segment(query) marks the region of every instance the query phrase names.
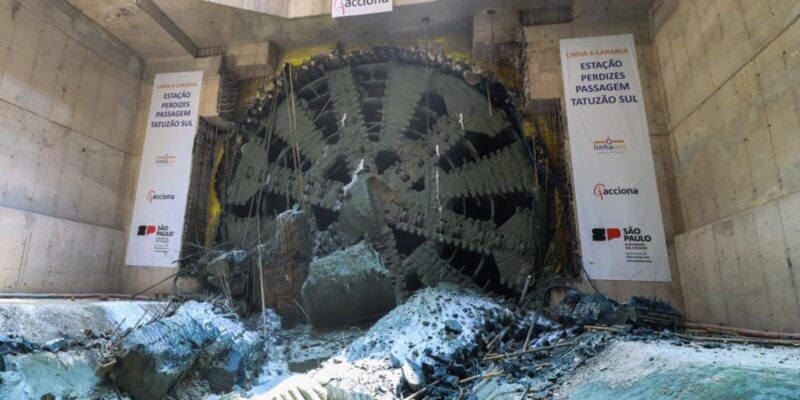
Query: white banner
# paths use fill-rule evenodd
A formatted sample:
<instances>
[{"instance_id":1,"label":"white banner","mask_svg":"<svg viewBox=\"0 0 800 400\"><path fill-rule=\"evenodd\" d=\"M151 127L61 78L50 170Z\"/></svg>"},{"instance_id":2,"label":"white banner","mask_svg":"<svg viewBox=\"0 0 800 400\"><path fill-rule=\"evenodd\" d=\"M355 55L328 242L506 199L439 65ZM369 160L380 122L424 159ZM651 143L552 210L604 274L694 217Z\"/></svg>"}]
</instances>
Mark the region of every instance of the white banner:
<instances>
[{"instance_id":1,"label":"white banner","mask_svg":"<svg viewBox=\"0 0 800 400\"><path fill-rule=\"evenodd\" d=\"M379 13L388 12L392 11L393 7L393 0L333 0L331 14L333 18Z\"/></svg>"},{"instance_id":2,"label":"white banner","mask_svg":"<svg viewBox=\"0 0 800 400\"><path fill-rule=\"evenodd\" d=\"M613 36L560 40L561 56L578 224L583 261L590 278L608 280L671 281L664 231L641 87L636 59L633 35Z\"/></svg>"},{"instance_id":3,"label":"white banner","mask_svg":"<svg viewBox=\"0 0 800 400\"><path fill-rule=\"evenodd\" d=\"M154 82L145 137L127 249L126 264L133 266L176 267L180 252L192 163L192 151L197 128L203 71L157 74Z\"/></svg>"}]
</instances>

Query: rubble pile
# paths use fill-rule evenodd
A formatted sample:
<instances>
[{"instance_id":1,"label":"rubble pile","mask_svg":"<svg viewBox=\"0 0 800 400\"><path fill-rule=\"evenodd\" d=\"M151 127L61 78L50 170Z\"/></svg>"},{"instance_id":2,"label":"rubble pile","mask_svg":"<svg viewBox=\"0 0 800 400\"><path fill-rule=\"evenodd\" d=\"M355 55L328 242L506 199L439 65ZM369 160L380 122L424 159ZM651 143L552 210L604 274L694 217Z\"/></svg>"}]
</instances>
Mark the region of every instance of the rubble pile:
<instances>
[{"instance_id":1,"label":"rubble pile","mask_svg":"<svg viewBox=\"0 0 800 400\"><path fill-rule=\"evenodd\" d=\"M113 388L96 375L95 369L109 345L139 323L145 323L154 315L161 315L166 303L135 301L93 301L73 300L63 301L49 299L40 301L25 300L21 301L0 302L0 399L120 399Z\"/></svg>"},{"instance_id":2,"label":"rubble pile","mask_svg":"<svg viewBox=\"0 0 800 400\"><path fill-rule=\"evenodd\" d=\"M295 207L278 215L268 233L272 233L272 238L252 247L249 251L208 249L192 266L192 273L207 283L215 293L222 293L230 304L230 308L243 315L260 309L262 292L266 307L278 313L287 327L297 323L309 322L320 328L375 321L397 305L391 273L378 253L367 240L362 240L321 257L311 258L315 244L312 225L307 214Z\"/></svg>"},{"instance_id":3,"label":"rubble pile","mask_svg":"<svg viewBox=\"0 0 800 400\"><path fill-rule=\"evenodd\" d=\"M419 290L404 303L393 309L361 336L348 334L337 341L335 334L309 334L315 330L309 324L278 333L284 349L278 357L283 366L281 379L261 396L245 397L264 399L291 398L291 394L306 393L312 398L335 400L416 398L481 400L488 399L549 398L574 371L617 339L649 341L660 338L674 339L665 326L653 323L669 318L642 318L638 316L681 316L673 308L659 301L639 298L620 305L597 293L589 294L572 291L556 306L548 310L534 311L517 305L507 298L492 296L478 290L449 283L443 283L436 286Z\"/></svg>"},{"instance_id":4,"label":"rubble pile","mask_svg":"<svg viewBox=\"0 0 800 400\"><path fill-rule=\"evenodd\" d=\"M682 328L685 322L685 317L668 304L660 301L639 296L634 296L627 302L619 307L617 311L619 321L638 326L646 326L657 330L662 329L669 329L674 331Z\"/></svg>"},{"instance_id":5,"label":"rubble pile","mask_svg":"<svg viewBox=\"0 0 800 400\"><path fill-rule=\"evenodd\" d=\"M247 252L238 249L230 251L215 251L209 252L206 256L207 262L203 271L206 277L206 282L212 287L230 294L233 297L240 297L245 293L247 281L247 265L245 262L247 258Z\"/></svg>"},{"instance_id":6,"label":"rubble pile","mask_svg":"<svg viewBox=\"0 0 800 400\"><path fill-rule=\"evenodd\" d=\"M0 399L55 399L101 399L102 394L110 392L98 387L102 380L95 375L94 366L96 360L91 349L77 348L63 349L53 352L38 350L28 353L6 354L0 366ZM105 399L113 399L113 397L105 397Z\"/></svg>"},{"instance_id":7,"label":"rubble pile","mask_svg":"<svg viewBox=\"0 0 800 400\"><path fill-rule=\"evenodd\" d=\"M301 288L306 279L312 256L315 232L307 214L295 207L281 213L267 223L257 226L259 222L253 222L252 226L247 226L249 235L255 242L248 250L237 248L214 248L201 250L194 259L188 261L184 273L195 277L207 285L211 292L221 294L228 300L230 308L242 316L261 309L261 297L263 293L266 307L276 311L283 319L285 324L290 325L306 320L300 304L301 296Z\"/></svg>"},{"instance_id":8,"label":"rubble pile","mask_svg":"<svg viewBox=\"0 0 800 400\"><path fill-rule=\"evenodd\" d=\"M355 328L340 330L319 331L308 325L300 325L280 333L276 345L284 345L285 356L288 370L294 373L304 373L320 367L326 361L337 354L354 341L363 335L365 331Z\"/></svg>"},{"instance_id":9,"label":"rubble pile","mask_svg":"<svg viewBox=\"0 0 800 400\"><path fill-rule=\"evenodd\" d=\"M312 258L313 242L313 228L309 221L309 215L296 207L280 213L275 219L275 233L270 245L263 245L260 250L257 246L251 257L251 265L256 266L260 263L263 267L258 271L254 271L254 275L262 272L266 306L275 310L282 317L284 324L291 325L305 319L300 306L301 288L308 275L309 264ZM260 306L260 301L254 300L263 294L259 289L252 294L253 303Z\"/></svg>"},{"instance_id":10,"label":"rubble pile","mask_svg":"<svg viewBox=\"0 0 800 400\"><path fill-rule=\"evenodd\" d=\"M4 369L1 367L4 365L2 357L7 355L14 356L22 354L29 354L41 351L43 352L56 353L63 351L85 349L97 348L101 346L109 340L109 335L103 332L96 332L90 329L83 331L83 335L76 337L60 337L49 340L43 343L37 343L30 340L21 335L15 334L6 335L0 333L0 372Z\"/></svg>"},{"instance_id":11,"label":"rubble pile","mask_svg":"<svg viewBox=\"0 0 800 400\"><path fill-rule=\"evenodd\" d=\"M351 343L363 335L364 331L356 327L344 329L319 330L308 324L302 324L286 329L279 329L272 331L267 340L267 358L251 388L239 393L232 393L224 400L251 399L267 399L266 393L281 392L285 395L293 391L297 395L298 385L308 393L312 393L316 390L324 395L326 390L304 373L320 367L327 360L341 351ZM304 398L300 396L294 398Z\"/></svg>"},{"instance_id":12,"label":"rubble pile","mask_svg":"<svg viewBox=\"0 0 800 400\"><path fill-rule=\"evenodd\" d=\"M666 303L638 296L621 305L597 293L568 292L560 303L549 309L522 307L515 301L451 283L444 283L420 290L369 327L322 329L311 324L297 324L281 330L280 318L274 312L254 313L244 320L229 311L223 311L212 303L185 302L169 315L160 312L118 332L85 331L81 337L60 337L39 342L16 335L0 335L0 398L60 398L71 392L74 398L122 399L127 400L164 399L279 400L294 398L325 400L378 399L508 400L557 398L576 389L575 376L584 376L587 370L605 368L596 364L611 356L603 349L644 341L656 346L693 350L731 348L725 341L736 338L707 337L707 342L681 331L683 317ZM337 283L372 275L380 265L368 243L361 243L334 254L337 262L325 261L325 274L313 278ZM350 292L332 292L320 297L347 297ZM350 272L337 277L336 269L354 265ZM324 259L311 261L310 278L315 275L313 264ZM48 380L53 384L45 388L41 382Z\"/></svg>"},{"instance_id":13,"label":"rubble pile","mask_svg":"<svg viewBox=\"0 0 800 400\"><path fill-rule=\"evenodd\" d=\"M426 389L425 398L462 399L517 399L522 398L543 399L550 398L553 391L579 367L602 351L609 343L620 338L628 340L652 340L660 337L669 336L669 332L659 334L635 321L625 319L626 314L620 313L623 308L599 293L587 294L572 290L553 310L540 312L517 309L512 323L488 329L490 339L468 371L458 380L440 379L439 384ZM657 300L639 299L634 305L625 304L626 308L639 308L643 314L647 308L656 308L664 313L680 315L668 305ZM612 325L618 328L600 329Z\"/></svg>"},{"instance_id":14,"label":"rubble pile","mask_svg":"<svg viewBox=\"0 0 800 400\"><path fill-rule=\"evenodd\" d=\"M347 399L362 398L393 399L412 387L419 388L434 381L438 376L450 376L459 369L466 370L478 354L487 327L503 323L510 316L509 311L486 295L449 284L441 284L436 287L421 290L381 319L363 336L309 375L327 388L330 399Z\"/></svg>"},{"instance_id":15,"label":"rubble pile","mask_svg":"<svg viewBox=\"0 0 800 400\"><path fill-rule=\"evenodd\" d=\"M264 338L256 332L247 330L236 317L230 318L217 312L212 304L189 301L176 310L174 314L147 324L135 330L125 337L109 363L109 376L115 385L123 389L135 400L160 399L167 395L179 381L188 378L205 380L211 392L219 393L231 390L234 384L247 384L264 357Z\"/></svg>"},{"instance_id":16,"label":"rubble pile","mask_svg":"<svg viewBox=\"0 0 800 400\"><path fill-rule=\"evenodd\" d=\"M24 354L32 352L40 347L40 346L27 340L23 336L11 334L12 335L0 335L0 365L2 365L2 356L8 354L16 355L20 353Z\"/></svg>"},{"instance_id":17,"label":"rubble pile","mask_svg":"<svg viewBox=\"0 0 800 400\"><path fill-rule=\"evenodd\" d=\"M600 293L586 294L573 290L568 292L560 303L552 310L552 315L560 322L569 324L588 325L600 324L603 325L611 325L617 323L616 304L608 299Z\"/></svg>"},{"instance_id":18,"label":"rubble pile","mask_svg":"<svg viewBox=\"0 0 800 400\"><path fill-rule=\"evenodd\" d=\"M633 304L627 303L621 306L598 293L586 294L572 290L553 310L539 312L517 309L511 324L491 327L487 332L490 338L472 365L457 381L448 377L438 380L438 384L425 389L425 398L457 399L517 399L521 398L542 399L550 398L556 388L589 359L599 354L609 343L620 338L647 341L670 336L669 330L659 333L635 320L625 319L629 316L621 310L639 309L641 314L651 315L650 309L655 309L664 314L681 315L661 301L638 298ZM613 324L614 328L602 329Z\"/></svg>"},{"instance_id":19,"label":"rubble pile","mask_svg":"<svg viewBox=\"0 0 800 400\"><path fill-rule=\"evenodd\" d=\"M599 294L569 293L560 304L547 313L522 309L502 298L493 298L479 292L449 284L440 285L420 291L380 320L362 336L299 381L317 383L326 389L328 399L384 399L405 398L464 399L492 399L548 398L564 379L620 336L630 340L649 340L669 336L668 331L659 335L649 328L626 319L631 308L644 312L654 308L665 314L678 314L667 305L653 300L639 299L621 306ZM298 388L285 384L265 398L278 399L290 392L318 393L320 389ZM614 324L615 328L599 329Z\"/></svg>"}]
</instances>

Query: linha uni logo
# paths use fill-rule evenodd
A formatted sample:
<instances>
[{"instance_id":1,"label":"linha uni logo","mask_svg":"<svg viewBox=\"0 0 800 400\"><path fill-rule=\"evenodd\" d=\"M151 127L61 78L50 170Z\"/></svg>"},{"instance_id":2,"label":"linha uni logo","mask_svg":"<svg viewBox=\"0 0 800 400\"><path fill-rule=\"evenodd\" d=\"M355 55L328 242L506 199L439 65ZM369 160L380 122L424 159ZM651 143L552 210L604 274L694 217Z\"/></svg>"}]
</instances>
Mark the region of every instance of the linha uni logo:
<instances>
[{"instance_id":1,"label":"linha uni logo","mask_svg":"<svg viewBox=\"0 0 800 400\"><path fill-rule=\"evenodd\" d=\"M626 148L624 139L613 139L609 137L604 140L594 141L593 144L594 151L600 153L619 153L624 152Z\"/></svg>"}]
</instances>

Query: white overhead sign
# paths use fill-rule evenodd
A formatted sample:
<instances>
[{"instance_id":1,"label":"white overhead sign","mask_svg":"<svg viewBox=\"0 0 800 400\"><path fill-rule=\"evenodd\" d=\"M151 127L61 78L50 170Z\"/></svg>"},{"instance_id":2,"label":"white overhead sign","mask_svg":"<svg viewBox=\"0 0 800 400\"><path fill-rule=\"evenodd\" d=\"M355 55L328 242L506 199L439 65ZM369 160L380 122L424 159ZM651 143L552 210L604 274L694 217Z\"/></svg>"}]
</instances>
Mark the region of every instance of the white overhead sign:
<instances>
[{"instance_id":1,"label":"white overhead sign","mask_svg":"<svg viewBox=\"0 0 800 400\"><path fill-rule=\"evenodd\" d=\"M133 266L172 267L177 265L180 252L192 163L192 151L196 132L203 71L156 74L149 111L144 145L140 167L133 213L128 239L126 264Z\"/></svg>"},{"instance_id":2,"label":"white overhead sign","mask_svg":"<svg viewBox=\"0 0 800 400\"><path fill-rule=\"evenodd\" d=\"M388 12L392 11L393 7L393 0L333 0L331 14L333 18Z\"/></svg>"},{"instance_id":3,"label":"white overhead sign","mask_svg":"<svg viewBox=\"0 0 800 400\"><path fill-rule=\"evenodd\" d=\"M671 281L666 245L645 110L636 59L633 35L613 36L560 40L561 56L578 223L583 262L590 278L610 280Z\"/></svg>"}]
</instances>

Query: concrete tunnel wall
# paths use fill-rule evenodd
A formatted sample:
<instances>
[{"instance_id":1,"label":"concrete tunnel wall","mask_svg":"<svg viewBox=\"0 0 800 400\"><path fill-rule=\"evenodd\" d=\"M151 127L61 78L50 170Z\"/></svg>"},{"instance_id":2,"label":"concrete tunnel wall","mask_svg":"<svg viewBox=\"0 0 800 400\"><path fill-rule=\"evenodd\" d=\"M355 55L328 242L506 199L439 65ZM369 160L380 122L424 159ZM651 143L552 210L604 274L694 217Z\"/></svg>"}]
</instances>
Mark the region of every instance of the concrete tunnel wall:
<instances>
[{"instance_id":1,"label":"concrete tunnel wall","mask_svg":"<svg viewBox=\"0 0 800 400\"><path fill-rule=\"evenodd\" d=\"M91 19L63 0L0 0L0 225L9 232L0 239L0 292L55 293L137 293L175 272L175 268L152 268L124 265L124 259L153 80L156 73L192 70L204 70L200 117L218 118L217 102L220 84L220 56L193 59L188 57L144 60ZM149 292L169 292L172 282L165 282Z\"/></svg>"},{"instance_id":2,"label":"concrete tunnel wall","mask_svg":"<svg viewBox=\"0 0 800 400\"><path fill-rule=\"evenodd\" d=\"M686 313L690 320L772 330L800 331L800 196L800 4L796 1L714 1L667 0L655 3L652 12L653 36L666 99L668 139L674 151L676 199L680 208L676 214L675 246Z\"/></svg>"},{"instance_id":3,"label":"concrete tunnel wall","mask_svg":"<svg viewBox=\"0 0 800 400\"><path fill-rule=\"evenodd\" d=\"M116 292L119 287L130 208L129 171L134 168L132 132L141 87L142 59L81 13L61 0L0 0L0 222L3 232L0 242L0 292Z\"/></svg>"}]
</instances>

